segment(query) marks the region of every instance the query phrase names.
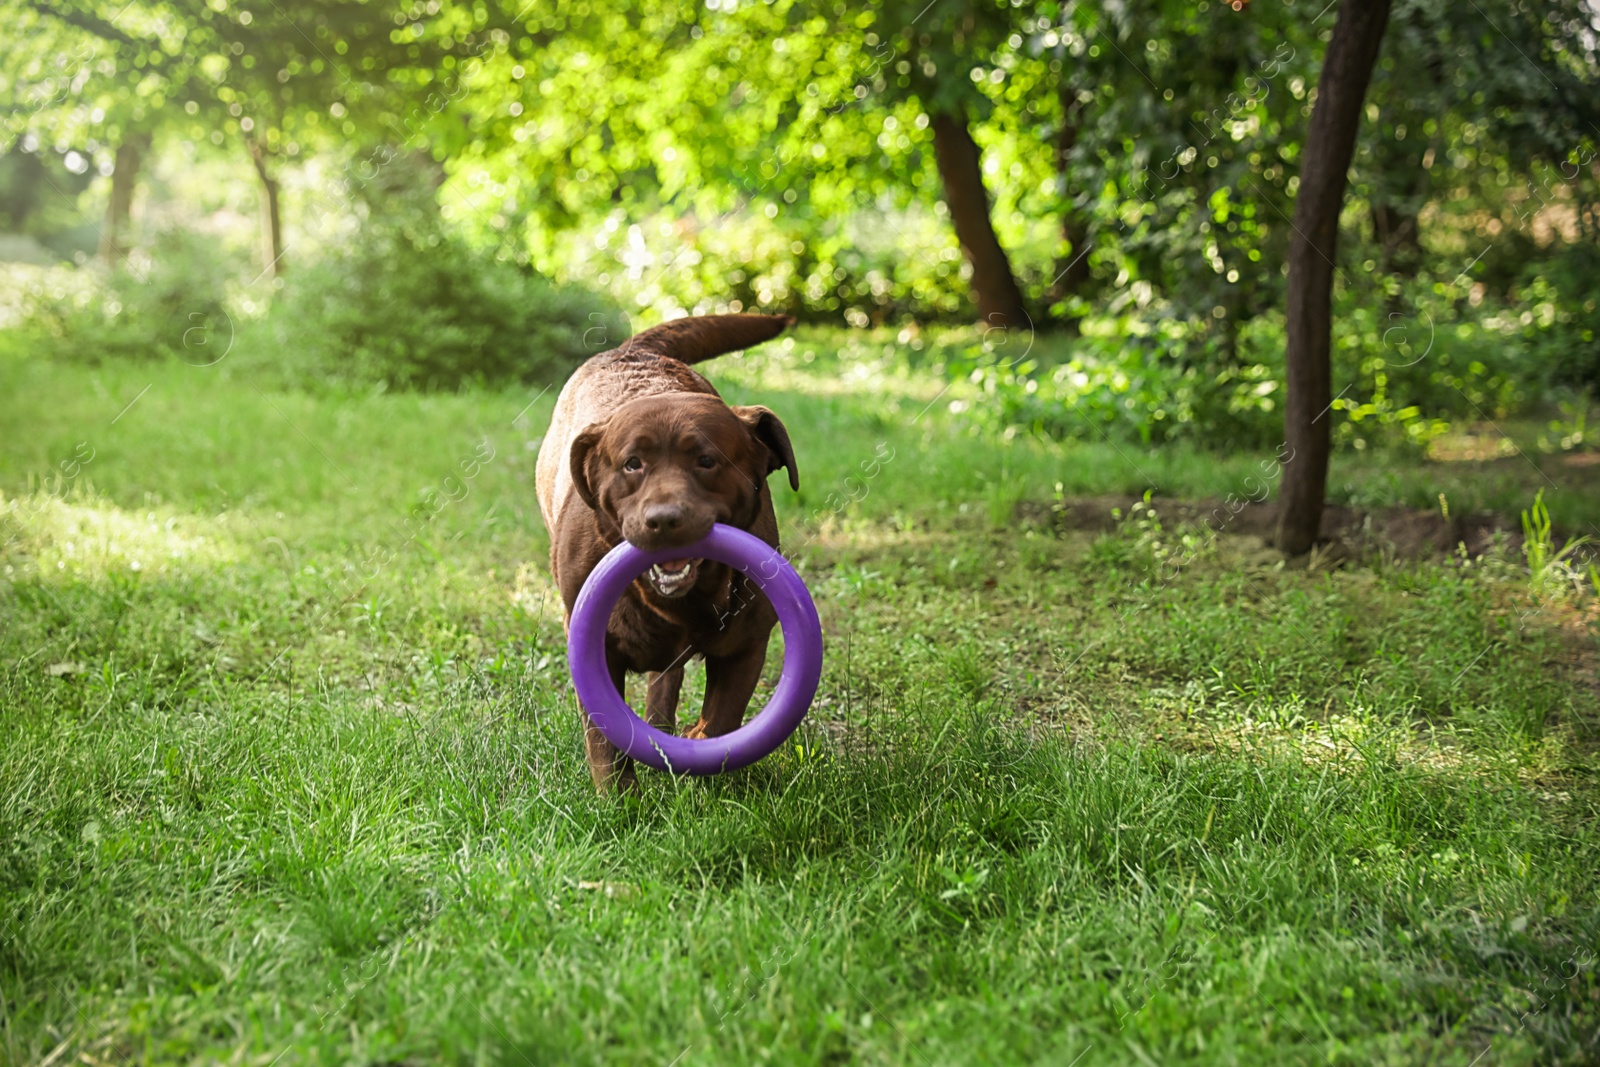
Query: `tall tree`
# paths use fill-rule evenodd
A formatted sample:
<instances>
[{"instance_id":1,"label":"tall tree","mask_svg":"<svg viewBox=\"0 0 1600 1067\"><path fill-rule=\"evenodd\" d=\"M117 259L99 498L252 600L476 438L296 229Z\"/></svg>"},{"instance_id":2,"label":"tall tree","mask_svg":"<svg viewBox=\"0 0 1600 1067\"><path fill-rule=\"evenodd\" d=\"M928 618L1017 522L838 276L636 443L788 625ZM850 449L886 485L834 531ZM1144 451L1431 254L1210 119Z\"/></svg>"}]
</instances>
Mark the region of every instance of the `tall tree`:
<instances>
[{"instance_id":1,"label":"tall tree","mask_svg":"<svg viewBox=\"0 0 1600 1067\"><path fill-rule=\"evenodd\" d=\"M984 183L980 149L971 136L964 113L949 110L931 117L936 159L957 238L972 269L972 287L979 318L987 327L1020 328L1030 321L1010 261L995 232L990 215L990 200Z\"/></svg>"},{"instance_id":2,"label":"tall tree","mask_svg":"<svg viewBox=\"0 0 1600 1067\"><path fill-rule=\"evenodd\" d=\"M1320 533L1331 442L1331 298L1337 251L1338 225L1366 92L1388 20L1391 0L1342 0L1325 56L1307 134L1290 238L1287 319L1285 442L1288 448L1281 485L1278 547L1291 557L1311 550Z\"/></svg>"},{"instance_id":3,"label":"tall tree","mask_svg":"<svg viewBox=\"0 0 1600 1067\"><path fill-rule=\"evenodd\" d=\"M285 248L280 173L283 162L320 143L344 143L362 130L402 129L397 116L411 103L437 97L442 72L485 51L489 34L506 34L488 21L510 22L496 11L451 9L433 19L437 5L405 5L396 0L275 0L264 13L209 0L20 0L28 17L91 42L81 78L72 79L52 101L57 127L113 142L112 189L101 249L110 257L120 257L140 161L164 128L201 123L219 140L241 139L260 181L263 267L275 274L283 269ZM427 118L443 107L426 107Z\"/></svg>"},{"instance_id":4,"label":"tall tree","mask_svg":"<svg viewBox=\"0 0 1600 1067\"><path fill-rule=\"evenodd\" d=\"M113 267L127 257L131 243L132 207L138 179L145 158L151 147L151 136L146 130L127 133L115 148L111 178L111 186L105 222L100 235L100 256Z\"/></svg>"},{"instance_id":5,"label":"tall tree","mask_svg":"<svg viewBox=\"0 0 1600 1067\"><path fill-rule=\"evenodd\" d=\"M981 321L990 327L1017 328L1030 322L1010 258L994 231L980 150L971 134L968 117L972 108L987 110L992 106L962 74L990 60L1012 32L1015 16L1009 3L992 0L938 0L925 4L888 4L885 13L896 17L904 27L898 36L911 92L919 98L931 117L934 153L957 238L972 269L973 296Z\"/></svg>"}]
</instances>

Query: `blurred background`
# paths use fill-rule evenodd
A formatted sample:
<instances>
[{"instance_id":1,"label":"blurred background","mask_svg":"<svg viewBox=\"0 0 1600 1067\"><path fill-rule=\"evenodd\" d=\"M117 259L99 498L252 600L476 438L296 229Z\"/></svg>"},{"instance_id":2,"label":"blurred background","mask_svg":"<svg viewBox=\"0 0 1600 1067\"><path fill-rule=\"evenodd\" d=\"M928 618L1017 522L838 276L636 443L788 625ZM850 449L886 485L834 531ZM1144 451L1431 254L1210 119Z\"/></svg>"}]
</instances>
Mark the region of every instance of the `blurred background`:
<instances>
[{"instance_id":1,"label":"blurred background","mask_svg":"<svg viewBox=\"0 0 1600 1067\"><path fill-rule=\"evenodd\" d=\"M223 0L7 0L0 69L0 313L9 349L76 362L229 356L234 371L297 387L458 389L470 383L553 380L604 340L674 315L734 310L787 312L807 323L888 340L899 357L984 388L986 426L1048 436L1269 448L1282 439L1285 260L1308 113L1335 11L1320 4L918 0L659 3ZM1366 104L1344 215L1335 290L1336 445L1510 453L1499 422L1526 426L1527 444L1558 453L1592 445L1587 399L1600 382L1600 180L1595 8L1585 0L1544 4L1405 0L1394 7Z\"/></svg>"}]
</instances>

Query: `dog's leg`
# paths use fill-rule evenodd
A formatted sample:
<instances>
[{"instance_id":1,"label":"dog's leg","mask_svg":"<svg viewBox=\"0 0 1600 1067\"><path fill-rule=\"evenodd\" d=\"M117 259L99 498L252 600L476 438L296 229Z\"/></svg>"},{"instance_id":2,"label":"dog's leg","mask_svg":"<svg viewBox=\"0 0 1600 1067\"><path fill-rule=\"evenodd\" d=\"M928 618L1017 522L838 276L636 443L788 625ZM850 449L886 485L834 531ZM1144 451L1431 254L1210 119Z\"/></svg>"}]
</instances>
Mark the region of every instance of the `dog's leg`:
<instances>
[{"instance_id":1,"label":"dog's leg","mask_svg":"<svg viewBox=\"0 0 1600 1067\"><path fill-rule=\"evenodd\" d=\"M593 780L599 792L606 793L613 791L637 793L639 789L633 760L621 754L619 749L595 726L586 708L582 710L585 729L586 756ZM617 691L625 695L625 672L621 663L608 650L607 659L608 669Z\"/></svg>"},{"instance_id":2,"label":"dog's leg","mask_svg":"<svg viewBox=\"0 0 1600 1067\"><path fill-rule=\"evenodd\" d=\"M721 736L741 727L751 697L759 680L766 656L767 639L763 637L758 646L736 656L706 659L706 694L700 719L684 736L697 739Z\"/></svg>"},{"instance_id":3,"label":"dog's leg","mask_svg":"<svg viewBox=\"0 0 1600 1067\"><path fill-rule=\"evenodd\" d=\"M679 666L665 672L653 672L649 674L646 706L647 710L646 719L649 724L668 733L676 733L678 709L683 678L683 668Z\"/></svg>"}]
</instances>

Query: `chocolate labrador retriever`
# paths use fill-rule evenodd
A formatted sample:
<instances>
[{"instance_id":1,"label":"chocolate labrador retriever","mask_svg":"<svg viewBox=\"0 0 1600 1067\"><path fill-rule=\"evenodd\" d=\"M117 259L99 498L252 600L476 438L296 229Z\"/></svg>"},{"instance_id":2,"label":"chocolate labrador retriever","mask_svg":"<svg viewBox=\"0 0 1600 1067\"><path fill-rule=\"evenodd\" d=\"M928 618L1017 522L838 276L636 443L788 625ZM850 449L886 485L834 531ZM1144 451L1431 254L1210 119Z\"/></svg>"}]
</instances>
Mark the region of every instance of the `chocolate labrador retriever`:
<instances>
[{"instance_id":1,"label":"chocolate labrador retriever","mask_svg":"<svg viewBox=\"0 0 1600 1067\"><path fill-rule=\"evenodd\" d=\"M727 406L713 386L689 365L775 337L793 321L788 317L721 315L677 320L652 328L579 367L560 394L538 456L537 483L541 510L551 538L553 574L569 618L580 589L603 555L624 539L645 550L692 545L720 522L749 531L777 548L778 529L766 477L785 467L792 490L800 486L790 438L782 422L765 406ZM685 661L696 654L705 658L706 694L699 721L685 735L712 738L739 728L762 669L775 612L743 575L720 563L685 557L657 565L630 586L611 617L606 638L607 666L620 693L626 672L649 673L646 719L661 730L674 730ZM598 788L638 788L633 767L593 724L585 711L587 761Z\"/></svg>"}]
</instances>

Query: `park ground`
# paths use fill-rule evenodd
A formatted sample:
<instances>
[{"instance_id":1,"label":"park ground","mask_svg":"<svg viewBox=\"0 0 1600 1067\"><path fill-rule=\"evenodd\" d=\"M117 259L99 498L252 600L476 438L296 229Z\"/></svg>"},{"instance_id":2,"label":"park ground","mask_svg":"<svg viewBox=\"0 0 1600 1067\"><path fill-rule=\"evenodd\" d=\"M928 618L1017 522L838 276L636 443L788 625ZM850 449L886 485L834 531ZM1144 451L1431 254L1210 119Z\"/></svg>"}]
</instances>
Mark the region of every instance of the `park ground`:
<instances>
[{"instance_id":1,"label":"park ground","mask_svg":"<svg viewBox=\"0 0 1600 1067\"><path fill-rule=\"evenodd\" d=\"M1076 1063L1532 1064L1600 1061L1597 592L1553 563L1531 574L1518 515L1543 490L1561 537L1600 531L1600 466L1540 453L1512 427L1467 427L1426 461L1412 454L1340 454L1329 487L1347 534L1336 548L1289 567L1261 541L1249 508L1213 539L1193 524L1222 502L1254 495L1272 455L1006 437L967 417L983 396L804 337L706 367L731 398L777 409L796 439L803 493L773 483L794 559L818 600L829 647L819 700L794 741L751 770L702 781L645 773L641 798L596 797L585 767L534 490L534 459L553 396L534 387L438 394L293 392L264 386L234 363L70 366L8 356L0 367L0 946L0 1061L16 1063ZM1462 516L1475 516L1470 545L1450 544Z\"/></svg>"}]
</instances>

